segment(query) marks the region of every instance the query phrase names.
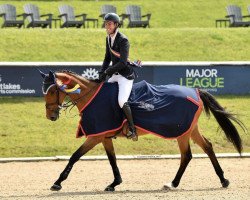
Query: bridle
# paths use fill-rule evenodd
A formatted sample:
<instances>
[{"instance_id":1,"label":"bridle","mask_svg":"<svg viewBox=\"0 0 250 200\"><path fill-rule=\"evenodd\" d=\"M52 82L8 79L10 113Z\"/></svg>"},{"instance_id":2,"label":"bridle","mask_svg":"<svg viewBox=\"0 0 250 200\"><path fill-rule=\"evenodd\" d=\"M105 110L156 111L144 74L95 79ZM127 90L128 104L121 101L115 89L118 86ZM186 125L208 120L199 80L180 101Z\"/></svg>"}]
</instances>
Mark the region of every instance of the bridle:
<instances>
[{"instance_id":1,"label":"bridle","mask_svg":"<svg viewBox=\"0 0 250 200\"><path fill-rule=\"evenodd\" d=\"M71 109L69 110L70 112L73 108L75 106L79 103L82 98L83 98L93 90L97 87L99 86L97 85L90 90L85 94L81 96L77 99L73 101L74 100L70 100L65 103L60 104L60 90L61 92L66 94L66 96L69 95L69 94L63 91L59 88L57 84L53 84L56 86L56 97L57 97L55 102L51 103L47 103L45 104L46 110L48 110L54 112L59 118L60 111L63 107L65 111L69 108ZM51 108L51 106L54 106L57 105L57 108L55 109Z\"/></svg>"},{"instance_id":2,"label":"bridle","mask_svg":"<svg viewBox=\"0 0 250 200\"><path fill-rule=\"evenodd\" d=\"M46 110L47 110L54 112L59 118L60 111L62 107L62 103L61 105L59 101L60 100L60 96L59 89L56 84L54 84L56 87L56 93L57 97L55 102L51 103L47 103L45 104ZM57 105L56 109L51 108L51 106L55 106L53 105Z\"/></svg>"}]
</instances>

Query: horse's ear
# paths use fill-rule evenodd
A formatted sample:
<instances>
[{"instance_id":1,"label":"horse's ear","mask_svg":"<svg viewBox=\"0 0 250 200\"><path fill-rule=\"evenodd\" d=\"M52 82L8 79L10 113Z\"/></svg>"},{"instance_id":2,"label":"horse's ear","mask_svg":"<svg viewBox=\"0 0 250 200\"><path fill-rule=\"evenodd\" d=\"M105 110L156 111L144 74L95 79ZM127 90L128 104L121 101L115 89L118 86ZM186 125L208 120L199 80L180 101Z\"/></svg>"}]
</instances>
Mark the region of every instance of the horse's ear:
<instances>
[{"instance_id":1,"label":"horse's ear","mask_svg":"<svg viewBox=\"0 0 250 200\"><path fill-rule=\"evenodd\" d=\"M38 69L38 71L39 71L41 76L43 77L41 78L45 78L46 76L47 75Z\"/></svg>"},{"instance_id":2,"label":"horse's ear","mask_svg":"<svg viewBox=\"0 0 250 200\"><path fill-rule=\"evenodd\" d=\"M49 77L51 80L55 80L55 73L50 70L49 73Z\"/></svg>"}]
</instances>

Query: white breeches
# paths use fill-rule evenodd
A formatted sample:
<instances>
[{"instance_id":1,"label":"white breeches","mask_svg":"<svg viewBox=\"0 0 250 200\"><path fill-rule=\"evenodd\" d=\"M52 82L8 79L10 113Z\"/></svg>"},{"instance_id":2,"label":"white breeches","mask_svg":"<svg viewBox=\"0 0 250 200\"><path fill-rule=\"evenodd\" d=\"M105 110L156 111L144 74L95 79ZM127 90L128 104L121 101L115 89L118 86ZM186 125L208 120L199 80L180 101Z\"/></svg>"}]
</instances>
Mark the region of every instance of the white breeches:
<instances>
[{"instance_id":1,"label":"white breeches","mask_svg":"<svg viewBox=\"0 0 250 200\"><path fill-rule=\"evenodd\" d=\"M119 87L118 96L118 102L120 107L122 108L125 102L129 101L128 100L132 89L133 83L134 80L129 80L123 76L119 74L113 74L111 78L108 79L108 82L114 83L112 82L118 82L118 89Z\"/></svg>"}]
</instances>

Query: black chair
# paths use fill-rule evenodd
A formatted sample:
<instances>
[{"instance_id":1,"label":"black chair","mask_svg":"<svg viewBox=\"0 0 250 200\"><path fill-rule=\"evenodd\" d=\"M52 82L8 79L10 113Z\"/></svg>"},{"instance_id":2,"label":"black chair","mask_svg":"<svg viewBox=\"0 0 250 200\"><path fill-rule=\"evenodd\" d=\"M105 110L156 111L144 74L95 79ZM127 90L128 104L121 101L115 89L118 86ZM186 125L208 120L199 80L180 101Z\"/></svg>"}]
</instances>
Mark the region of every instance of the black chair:
<instances>
[{"instance_id":1,"label":"black chair","mask_svg":"<svg viewBox=\"0 0 250 200\"><path fill-rule=\"evenodd\" d=\"M243 18L250 17L250 15L244 16L242 16L241 8L238 6L234 5L230 5L226 7L227 12L228 16L227 14L226 18L229 18L230 22L230 27L246 27L250 26L250 21L243 21Z\"/></svg>"},{"instance_id":2,"label":"black chair","mask_svg":"<svg viewBox=\"0 0 250 200\"><path fill-rule=\"evenodd\" d=\"M24 24L25 14L16 15L16 7L12 5L8 4L3 4L5 5L0 5L0 17L3 17L3 21L2 28L7 27L16 27L20 28L25 25ZM21 16L24 18L21 20L17 20L17 17L19 17Z\"/></svg>"},{"instance_id":3,"label":"black chair","mask_svg":"<svg viewBox=\"0 0 250 200\"><path fill-rule=\"evenodd\" d=\"M250 15L250 5L247 6L249 7L247 7L249 15Z\"/></svg>"},{"instance_id":4,"label":"black chair","mask_svg":"<svg viewBox=\"0 0 250 200\"><path fill-rule=\"evenodd\" d=\"M62 22L61 28L63 28L74 27L79 28L83 26L85 29L85 23L87 15L87 14L82 13L84 14L77 15L75 16L74 12L74 8L68 5L62 5L58 7L60 15L57 17L60 17ZM79 17L83 18L81 20L77 20L74 18L79 18Z\"/></svg>"},{"instance_id":5,"label":"black chair","mask_svg":"<svg viewBox=\"0 0 250 200\"><path fill-rule=\"evenodd\" d=\"M101 11L99 17L104 18L104 16L108 13L116 13L117 11L116 7L112 5L102 5L101 7Z\"/></svg>"},{"instance_id":6,"label":"black chair","mask_svg":"<svg viewBox=\"0 0 250 200\"><path fill-rule=\"evenodd\" d=\"M149 25L150 17L151 19L151 14L141 15L141 10L140 6L132 5L128 5L126 8L126 14L122 14L122 21L124 21L127 17L129 21L128 25L128 29L130 27L142 27L146 28L147 26L150 27ZM148 18L146 20L142 20L143 16L144 17Z\"/></svg>"},{"instance_id":7,"label":"black chair","mask_svg":"<svg viewBox=\"0 0 250 200\"><path fill-rule=\"evenodd\" d=\"M23 6L25 14L27 15L27 19L29 23L27 26L27 28L33 27L31 28L40 27L44 28L48 27L51 28L52 20L52 14L46 14L40 15L39 8L35 5L31 4L27 4ZM41 17L48 17L44 20L41 20Z\"/></svg>"}]
</instances>

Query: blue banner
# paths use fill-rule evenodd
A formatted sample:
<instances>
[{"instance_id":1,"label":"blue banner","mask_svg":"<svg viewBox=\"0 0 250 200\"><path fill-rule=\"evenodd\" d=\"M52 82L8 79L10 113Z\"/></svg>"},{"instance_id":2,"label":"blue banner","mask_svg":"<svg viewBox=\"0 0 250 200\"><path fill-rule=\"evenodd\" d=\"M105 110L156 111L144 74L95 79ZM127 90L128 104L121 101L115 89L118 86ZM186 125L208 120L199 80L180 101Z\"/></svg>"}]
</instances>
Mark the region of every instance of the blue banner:
<instances>
[{"instance_id":1,"label":"blue banner","mask_svg":"<svg viewBox=\"0 0 250 200\"><path fill-rule=\"evenodd\" d=\"M136 68L139 77L134 82L145 80L150 83L158 85L174 84L183 85L190 87L201 88L213 94L250 94L250 64L213 64L207 63L203 64L183 63L154 63L144 63L143 68ZM101 63L96 64L92 63L64 64L28 64L23 63L19 64L12 64L6 65L0 63L0 96L42 96L41 86L42 84L42 78L37 69L39 69L46 73L50 70L55 71L66 69L73 71L88 78L98 78L98 70L100 70Z\"/></svg>"},{"instance_id":2,"label":"blue banner","mask_svg":"<svg viewBox=\"0 0 250 200\"><path fill-rule=\"evenodd\" d=\"M175 84L184 85L189 87L200 88L214 94L250 94L250 65L219 65L199 66L161 66L154 70L154 75L153 79L155 84L171 84L171 83Z\"/></svg>"}]
</instances>

